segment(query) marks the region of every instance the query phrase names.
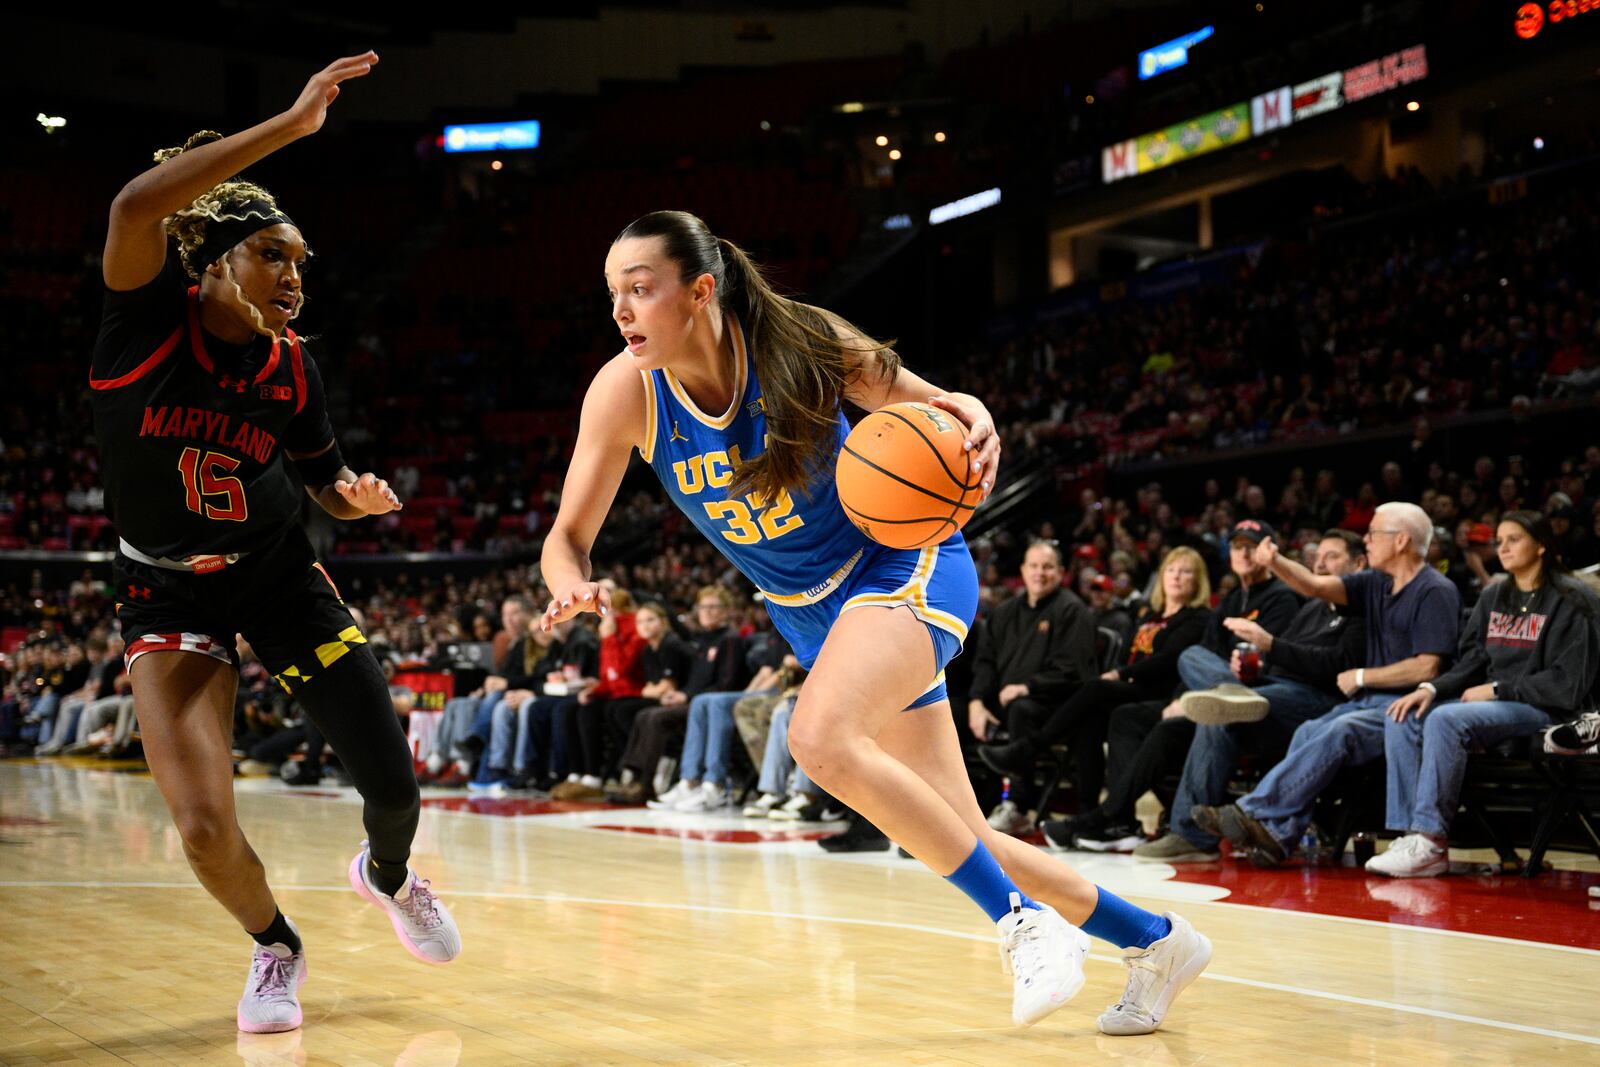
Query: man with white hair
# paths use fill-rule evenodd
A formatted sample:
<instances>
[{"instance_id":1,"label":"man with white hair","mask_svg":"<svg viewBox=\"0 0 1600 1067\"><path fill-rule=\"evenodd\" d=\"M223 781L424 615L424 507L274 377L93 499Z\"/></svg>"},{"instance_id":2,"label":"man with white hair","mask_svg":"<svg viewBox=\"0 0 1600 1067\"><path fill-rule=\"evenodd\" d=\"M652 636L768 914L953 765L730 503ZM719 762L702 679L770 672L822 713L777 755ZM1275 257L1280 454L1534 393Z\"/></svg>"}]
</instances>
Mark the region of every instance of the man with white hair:
<instances>
[{"instance_id":1,"label":"man with white hair","mask_svg":"<svg viewBox=\"0 0 1600 1067\"><path fill-rule=\"evenodd\" d=\"M1460 624L1460 596L1453 583L1424 562L1434 528L1426 513L1415 504L1392 502L1378 507L1365 539L1370 570L1343 576L1319 576L1280 554L1272 539L1260 543L1255 558L1297 592L1325 600L1367 621L1366 666L1340 672L1336 683L1348 700L1296 729L1287 754L1238 805L1194 807L1191 818L1204 832L1228 838L1236 855L1247 855L1259 866L1275 866L1291 853L1310 820L1314 800L1345 766L1362 766L1384 756L1385 711L1398 697L1439 676L1456 648Z\"/></svg>"}]
</instances>

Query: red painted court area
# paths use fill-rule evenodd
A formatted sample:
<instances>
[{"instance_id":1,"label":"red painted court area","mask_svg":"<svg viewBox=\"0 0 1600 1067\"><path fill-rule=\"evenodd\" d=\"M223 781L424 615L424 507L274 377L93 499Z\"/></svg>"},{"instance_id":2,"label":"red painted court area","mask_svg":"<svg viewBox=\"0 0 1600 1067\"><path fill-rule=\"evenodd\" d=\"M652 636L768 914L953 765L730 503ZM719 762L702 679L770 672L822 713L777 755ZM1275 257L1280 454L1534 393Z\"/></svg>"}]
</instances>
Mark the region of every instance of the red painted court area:
<instances>
[{"instance_id":1,"label":"red painted court area","mask_svg":"<svg viewBox=\"0 0 1600 1067\"><path fill-rule=\"evenodd\" d=\"M1600 901L1590 902L1588 888L1600 884L1600 874L1553 870L1531 880L1516 875L1482 874L1479 864L1454 863L1448 876L1425 879L1396 879L1374 876L1354 866L1292 866L1264 871L1246 863L1226 862L1178 867L1178 881L1220 886L1231 891L1226 902L1503 937L1600 950Z\"/></svg>"}]
</instances>

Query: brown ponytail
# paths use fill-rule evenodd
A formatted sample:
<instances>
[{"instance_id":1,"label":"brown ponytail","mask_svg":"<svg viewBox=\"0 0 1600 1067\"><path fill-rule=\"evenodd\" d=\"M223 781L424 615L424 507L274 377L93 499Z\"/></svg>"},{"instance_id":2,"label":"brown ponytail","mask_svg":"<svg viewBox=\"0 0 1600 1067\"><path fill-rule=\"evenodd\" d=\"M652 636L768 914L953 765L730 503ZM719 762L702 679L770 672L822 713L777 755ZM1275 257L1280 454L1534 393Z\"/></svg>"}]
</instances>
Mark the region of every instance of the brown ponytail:
<instances>
[{"instance_id":1,"label":"brown ponytail","mask_svg":"<svg viewBox=\"0 0 1600 1067\"><path fill-rule=\"evenodd\" d=\"M805 494L834 456L839 409L847 388L860 376L862 358L876 352L880 375L892 383L902 364L889 343L872 340L834 313L780 295L768 284L760 269L736 243L714 237L701 219L684 211L658 211L642 217L624 229L617 239L661 237L666 256L681 265L680 280L687 285L704 273L713 276L719 308L739 317L763 392L768 440L764 451L737 468L728 495L758 494L771 501L783 490Z\"/></svg>"}]
</instances>

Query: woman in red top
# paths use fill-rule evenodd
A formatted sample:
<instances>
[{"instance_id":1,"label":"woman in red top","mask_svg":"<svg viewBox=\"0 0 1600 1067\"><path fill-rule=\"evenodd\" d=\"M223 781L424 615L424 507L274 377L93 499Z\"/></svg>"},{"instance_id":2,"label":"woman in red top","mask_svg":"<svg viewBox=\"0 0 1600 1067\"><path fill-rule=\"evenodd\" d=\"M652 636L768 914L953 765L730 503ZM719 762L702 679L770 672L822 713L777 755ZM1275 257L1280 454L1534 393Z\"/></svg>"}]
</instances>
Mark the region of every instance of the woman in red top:
<instances>
[{"instance_id":1,"label":"woman in red top","mask_svg":"<svg viewBox=\"0 0 1600 1067\"><path fill-rule=\"evenodd\" d=\"M611 702L639 698L645 683L643 657L645 642L638 634L631 595L624 589L611 590L612 611L600 621L599 681L561 708L555 724L555 748L567 754L567 765L578 780L563 782L551 795L557 799L599 799L603 797L602 780L606 764L605 727Z\"/></svg>"}]
</instances>

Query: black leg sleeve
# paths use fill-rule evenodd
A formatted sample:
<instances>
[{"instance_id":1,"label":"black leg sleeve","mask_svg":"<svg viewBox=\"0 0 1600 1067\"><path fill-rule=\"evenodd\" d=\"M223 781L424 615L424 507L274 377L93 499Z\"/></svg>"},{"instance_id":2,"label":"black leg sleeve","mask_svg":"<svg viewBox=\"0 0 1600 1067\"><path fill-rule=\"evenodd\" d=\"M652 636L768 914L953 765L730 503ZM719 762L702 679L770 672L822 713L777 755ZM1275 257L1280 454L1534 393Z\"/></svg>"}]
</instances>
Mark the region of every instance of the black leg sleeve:
<instances>
[{"instance_id":1,"label":"black leg sleeve","mask_svg":"<svg viewBox=\"0 0 1600 1067\"><path fill-rule=\"evenodd\" d=\"M297 690L295 696L332 748L365 802L363 817L373 858L385 866L406 864L419 819L420 797L408 741L400 726L381 667L366 644L358 646Z\"/></svg>"}]
</instances>

